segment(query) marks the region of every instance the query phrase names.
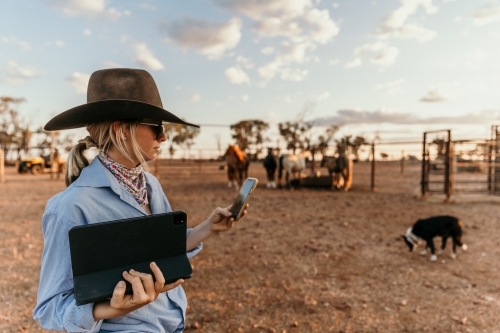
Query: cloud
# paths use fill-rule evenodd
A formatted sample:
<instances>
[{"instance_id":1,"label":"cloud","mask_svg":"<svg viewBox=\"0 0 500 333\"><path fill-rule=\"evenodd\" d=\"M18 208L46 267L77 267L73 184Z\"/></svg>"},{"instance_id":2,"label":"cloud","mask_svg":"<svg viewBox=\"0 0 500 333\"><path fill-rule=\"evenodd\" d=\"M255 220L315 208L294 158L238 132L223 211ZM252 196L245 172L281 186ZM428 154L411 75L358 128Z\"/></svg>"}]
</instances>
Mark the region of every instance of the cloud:
<instances>
[{"instance_id":1,"label":"cloud","mask_svg":"<svg viewBox=\"0 0 500 333\"><path fill-rule=\"evenodd\" d=\"M317 96L317 100L320 100L325 99L330 97L330 92L323 92L323 93Z\"/></svg>"},{"instance_id":2,"label":"cloud","mask_svg":"<svg viewBox=\"0 0 500 333\"><path fill-rule=\"evenodd\" d=\"M344 67L349 69L358 67L362 65L362 60L359 58L354 58L354 59L345 63Z\"/></svg>"},{"instance_id":3,"label":"cloud","mask_svg":"<svg viewBox=\"0 0 500 333\"><path fill-rule=\"evenodd\" d=\"M433 39L437 34L432 30L413 24L407 23L408 18L416 13L418 8L422 6L425 10L427 14L433 14L438 11L438 7L433 5L431 0L401 0L402 4L399 8L390 13L387 17L383 19L380 25L373 34L376 37L380 39L386 39L391 37L403 39L409 39L413 38L423 42Z\"/></svg>"},{"instance_id":4,"label":"cloud","mask_svg":"<svg viewBox=\"0 0 500 333\"><path fill-rule=\"evenodd\" d=\"M71 76L66 79L74 88L77 93L85 93L87 92L87 88L90 77L90 75L84 73L74 72Z\"/></svg>"},{"instance_id":5,"label":"cloud","mask_svg":"<svg viewBox=\"0 0 500 333\"><path fill-rule=\"evenodd\" d=\"M6 68L0 77L0 81L8 85L15 86L22 86L26 85L27 81L30 79L40 76L42 73L32 67L28 66L24 66L20 65L14 61L9 61Z\"/></svg>"},{"instance_id":6,"label":"cloud","mask_svg":"<svg viewBox=\"0 0 500 333\"><path fill-rule=\"evenodd\" d=\"M243 56L239 55L236 59L236 62L243 67L250 69L254 67L254 66L251 60Z\"/></svg>"},{"instance_id":7,"label":"cloud","mask_svg":"<svg viewBox=\"0 0 500 333\"><path fill-rule=\"evenodd\" d=\"M429 124L489 124L493 119L497 119L500 115L500 111L494 111L486 110L481 112L471 113L459 116L451 117L444 116L423 118L417 116L411 113L400 112L396 112L382 109L373 111L354 109L343 109L337 111L335 116L317 118L312 120L313 125L319 126L340 125L363 124L379 124L384 123L404 125Z\"/></svg>"},{"instance_id":8,"label":"cloud","mask_svg":"<svg viewBox=\"0 0 500 333\"><path fill-rule=\"evenodd\" d=\"M379 84L373 87L373 91L383 91L388 95L395 95L401 93L403 90L401 86L405 81L404 79L401 79L393 81L383 84Z\"/></svg>"},{"instance_id":9,"label":"cloud","mask_svg":"<svg viewBox=\"0 0 500 333\"><path fill-rule=\"evenodd\" d=\"M394 46L389 46L384 42L379 42L374 43L370 44L365 44L361 46L356 48L353 53L354 55L354 59L346 63L344 67L347 68L352 68L359 67L362 63L362 57L367 55L371 57L370 62L377 65L386 67L393 65L396 59L399 54L399 49Z\"/></svg>"},{"instance_id":10,"label":"cloud","mask_svg":"<svg viewBox=\"0 0 500 333\"><path fill-rule=\"evenodd\" d=\"M245 102L249 100L249 98L250 98L248 94L243 94L241 97L242 101L246 101Z\"/></svg>"},{"instance_id":11,"label":"cloud","mask_svg":"<svg viewBox=\"0 0 500 333\"><path fill-rule=\"evenodd\" d=\"M500 19L500 6L496 4L493 3L487 4L482 8L473 14L473 24L480 26L492 23Z\"/></svg>"},{"instance_id":12,"label":"cloud","mask_svg":"<svg viewBox=\"0 0 500 333\"><path fill-rule=\"evenodd\" d=\"M29 43L25 41L21 40L14 36L2 36L1 38L0 36L0 41L4 43L11 44L11 43L20 46L23 50L27 51L31 50L31 47Z\"/></svg>"},{"instance_id":13,"label":"cloud","mask_svg":"<svg viewBox=\"0 0 500 333\"><path fill-rule=\"evenodd\" d=\"M93 35L92 34L91 30L89 29L85 29L83 33L85 34L83 35L89 36Z\"/></svg>"},{"instance_id":14,"label":"cloud","mask_svg":"<svg viewBox=\"0 0 500 333\"><path fill-rule=\"evenodd\" d=\"M191 95L190 100L195 103L199 101L201 99L201 95L197 94L199 93L195 93Z\"/></svg>"},{"instance_id":15,"label":"cloud","mask_svg":"<svg viewBox=\"0 0 500 333\"><path fill-rule=\"evenodd\" d=\"M177 44L184 48L192 48L211 59L217 59L223 56L225 52L236 47L241 39L241 20L236 17L225 23L211 22L190 18L186 18L179 21L162 25L161 30L162 35L168 40Z\"/></svg>"},{"instance_id":16,"label":"cloud","mask_svg":"<svg viewBox=\"0 0 500 333\"><path fill-rule=\"evenodd\" d=\"M47 45L54 45L58 47L62 47L66 44L62 41L58 40L54 41L47 42Z\"/></svg>"},{"instance_id":17,"label":"cloud","mask_svg":"<svg viewBox=\"0 0 500 333\"><path fill-rule=\"evenodd\" d=\"M164 65L154 56L152 52L145 43L137 43L133 45L136 51L136 56L135 61L149 69L154 70L159 70L164 69Z\"/></svg>"},{"instance_id":18,"label":"cloud","mask_svg":"<svg viewBox=\"0 0 500 333\"><path fill-rule=\"evenodd\" d=\"M141 9L149 11L156 11L157 7L153 5L146 3L142 3L140 6Z\"/></svg>"},{"instance_id":19,"label":"cloud","mask_svg":"<svg viewBox=\"0 0 500 333\"><path fill-rule=\"evenodd\" d=\"M433 89L432 89L428 91L428 92L425 96L420 99L420 101L425 102L443 102L448 100L448 98L441 92L437 90Z\"/></svg>"},{"instance_id":20,"label":"cloud","mask_svg":"<svg viewBox=\"0 0 500 333\"><path fill-rule=\"evenodd\" d=\"M248 83L250 82L250 78L248 76L241 68L237 67L231 67L227 69L226 69L224 73L225 76L228 81L233 84L241 84Z\"/></svg>"},{"instance_id":21,"label":"cloud","mask_svg":"<svg viewBox=\"0 0 500 333\"><path fill-rule=\"evenodd\" d=\"M340 60L338 59L333 59L328 62L330 66L334 66L339 63Z\"/></svg>"},{"instance_id":22,"label":"cloud","mask_svg":"<svg viewBox=\"0 0 500 333\"><path fill-rule=\"evenodd\" d=\"M267 46L269 47L264 47L261 51L261 53L265 55L269 55L275 52L275 48L273 47Z\"/></svg>"},{"instance_id":23,"label":"cloud","mask_svg":"<svg viewBox=\"0 0 500 333\"><path fill-rule=\"evenodd\" d=\"M114 20L118 19L124 16L129 16L131 11L120 11L112 7L106 7L106 0L51 0L51 3L54 8L61 11L68 16L86 16L91 18L99 16L103 16Z\"/></svg>"},{"instance_id":24,"label":"cloud","mask_svg":"<svg viewBox=\"0 0 500 333\"><path fill-rule=\"evenodd\" d=\"M104 64L104 68L124 68L125 66L121 64L111 61L105 61Z\"/></svg>"}]
</instances>

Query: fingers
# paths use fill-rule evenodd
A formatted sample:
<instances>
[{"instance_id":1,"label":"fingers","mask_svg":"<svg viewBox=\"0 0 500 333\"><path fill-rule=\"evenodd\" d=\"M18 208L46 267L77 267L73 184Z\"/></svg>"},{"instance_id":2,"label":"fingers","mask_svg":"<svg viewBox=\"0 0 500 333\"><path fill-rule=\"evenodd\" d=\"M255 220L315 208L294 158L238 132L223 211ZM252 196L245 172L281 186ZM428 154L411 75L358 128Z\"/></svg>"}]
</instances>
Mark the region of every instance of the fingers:
<instances>
[{"instance_id":1,"label":"fingers","mask_svg":"<svg viewBox=\"0 0 500 333\"><path fill-rule=\"evenodd\" d=\"M131 269L131 273L125 271L123 272L123 276L132 286L132 293L133 291L131 302L134 304L146 304L149 302L151 302L150 297L146 292L146 287L143 283L143 279L136 273L143 274L132 270ZM148 288L151 289L151 287Z\"/></svg>"},{"instance_id":2,"label":"fingers","mask_svg":"<svg viewBox=\"0 0 500 333\"><path fill-rule=\"evenodd\" d=\"M156 264L157 263L153 262L150 265L150 267L153 272L155 278L155 282L154 285L156 293L161 293L165 285L165 279L160 269Z\"/></svg>"},{"instance_id":3,"label":"fingers","mask_svg":"<svg viewBox=\"0 0 500 333\"><path fill-rule=\"evenodd\" d=\"M178 279L178 280L172 283L164 285L162 292L165 292L173 289L177 287L183 283L185 281L182 279Z\"/></svg>"},{"instance_id":4,"label":"fingers","mask_svg":"<svg viewBox=\"0 0 500 333\"><path fill-rule=\"evenodd\" d=\"M115 308L119 308L123 305L126 287L126 285L124 281L119 281L114 290L110 301L110 305Z\"/></svg>"},{"instance_id":5,"label":"fingers","mask_svg":"<svg viewBox=\"0 0 500 333\"><path fill-rule=\"evenodd\" d=\"M151 301L155 300L157 296L157 293L155 287L155 283L151 274L144 273L136 271L132 269L129 272L129 274L140 279L141 284L142 282L143 289L147 296L148 296L148 300ZM134 293L135 295L135 290Z\"/></svg>"}]
</instances>

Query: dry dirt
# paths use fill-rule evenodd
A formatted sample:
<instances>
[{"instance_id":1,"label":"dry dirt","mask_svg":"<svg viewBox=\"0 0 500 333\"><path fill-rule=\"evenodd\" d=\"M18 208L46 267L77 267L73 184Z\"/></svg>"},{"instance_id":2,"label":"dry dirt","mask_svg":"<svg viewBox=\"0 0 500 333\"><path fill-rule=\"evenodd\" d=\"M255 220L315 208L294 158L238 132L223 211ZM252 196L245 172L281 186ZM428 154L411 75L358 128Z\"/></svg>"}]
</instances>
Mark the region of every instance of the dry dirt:
<instances>
[{"instance_id":1,"label":"dry dirt","mask_svg":"<svg viewBox=\"0 0 500 333\"><path fill-rule=\"evenodd\" d=\"M407 166L404 176L399 174L398 164L377 165L377 192L371 193L367 164L360 163L355 166L354 186L350 192L344 193L321 189L273 190L265 188L264 170L260 164L252 164L250 174L261 181L251 200L250 212L232 231L209 238L204 244L204 250L191 261L194 267L193 278L184 283L189 303L186 331L212 332L500 332L500 261L499 256L500 206L498 201L485 197L444 204L441 196L433 196L425 201L417 200L419 165ZM6 183L0 185L0 332L45 332L31 317L36 297L40 259L43 244L40 221L47 199L65 188L61 180L50 180L48 176L16 175L14 168L6 168ZM164 163L160 179L173 208L186 210L192 227L202 221L215 207L229 205L235 195L234 190L227 188L225 175L216 162L199 165L189 162ZM450 214L461 218L466 224L464 240L469 246L468 252L459 250L456 261L449 258L449 249L434 263L416 253L409 253L399 236L417 219L438 214Z\"/></svg>"}]
</instances>

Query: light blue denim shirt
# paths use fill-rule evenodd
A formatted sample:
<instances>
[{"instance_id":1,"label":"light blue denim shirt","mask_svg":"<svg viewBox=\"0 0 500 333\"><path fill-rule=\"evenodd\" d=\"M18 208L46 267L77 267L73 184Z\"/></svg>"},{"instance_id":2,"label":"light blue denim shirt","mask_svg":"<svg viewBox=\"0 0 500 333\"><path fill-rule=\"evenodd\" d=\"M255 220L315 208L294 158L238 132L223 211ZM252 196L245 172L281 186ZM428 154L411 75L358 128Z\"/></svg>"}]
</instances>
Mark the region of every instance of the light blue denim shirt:
<instances>
[{"instance_id":1,"label":"light blue denim shirt","mask_svg":"<svg viewBox=\"0 0 500 333\"><path fill-rule=\"evenodd\" d=\"M187 303L185 292L181 286L162 294L153 302L122 317L107 320L95 321L92 312L93 304L76 306L73 292L73 281L68 236L68 231L75 226L147 215L127 190L119 184L116 178L95 158L90 165L83 169L79 178L66 189L49 200L42 219L42 227L44 242L37 302L32 316L46 329L71 332L182 332L184 328ZM152 213L157 214L173 211L157 179L146 171L147 190ZM187 254L190 259L203 248L201 244Z\"/></svg>"}]
</instances>

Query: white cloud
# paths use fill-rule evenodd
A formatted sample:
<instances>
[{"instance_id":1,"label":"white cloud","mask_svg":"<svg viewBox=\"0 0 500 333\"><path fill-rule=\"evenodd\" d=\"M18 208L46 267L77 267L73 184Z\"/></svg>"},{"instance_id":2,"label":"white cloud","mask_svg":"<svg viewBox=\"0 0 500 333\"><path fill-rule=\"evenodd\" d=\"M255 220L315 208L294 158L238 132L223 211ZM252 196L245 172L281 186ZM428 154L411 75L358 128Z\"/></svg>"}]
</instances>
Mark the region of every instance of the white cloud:
<instances>
[{"instance_id":1,"label":"white cloud","mask_svg":"<svg viewBox=\"0 0 500 333\"><path fill-rule=\"evenodd\" d=\"M237 67L231 67L227 69L226 69L224 73L225 76L228 81L233 84L241 84L248 83L250 82L250 78L248 76L241 68Z\"/></svg>"},{"instance_id":2,"label":"white cloud","mask_svg":"<svg viewBox=\"0 0 500 333\"><path fill-rule=\"evenodd\" d=\"M269 55L275 52L275 48L273 47L267 46L269 47L265 47L260 51L265 55Z\"/></svg>"},{"instance_id":3,"label":"white cloud","mask_svg":"<svg viewBox=\"0 0 500 333\"><path fill-rule=\"evenodd\" d=\"M221 6L243 14L255 20L260 20L266 17L279 17L283 19L288 19L303 15L307 8L311 8L312 4L310 0L255 0L251 1L245 0L211 0L216 4Z\"/></svg>"},{"instance_id":4,"label":"white cloud","mask_svg":"<svg viewBox=\"0 0 500 333\"><path fill-rule=\"evenodd\" d=\"M485 60L490 57L490 53L482 49L478 48L479 49L476 49L472 52L467 54L466 57L467 58L477 62L480 62Z\"/></svg>"},{"instance_id":5,"label":"white cloud","mask_svg":"<svg viewBox=\"0 0 500 333\"><path fill-rule=\"evenodd\" d=\"M142 3L140 6L141 9L150 11L154 11L158 8L156 6L146 3Z\"/></svg>"},{"instance_id":6,"label":"white cloud","mask_svg":"<svg viewBox=\"0 0 500 333\"><path fill-rule=\"evenodd\" d=\"M154 70L159 70L164 69L164 65L154 56L152 52L147 46L145 43L137 43L132 46L135 48L136 52L136 56L135 61L139 63L149 69Z\"/></svg>"},{"instance_id":7,"label":"white cloud","mask_svg":"<svg viewBox=\"0 0 500 333\"><path fill-rule=\"evenodd\" d=\"M6 68L0 77L0 81L8 85L17 86L24 86L27 82L27 80L40 76L42 73L30 66L23 66L14 61L9 61Z\"/></svg>"},{"instance_id":8,"label":"white cloud","mask_svg":"<svg viewBox=\"0 0 500 333\"><path fill-rule=\"evenodd\" d=\"M399 49L394 46L389 46L384 42L378 42L371 44L364 44L363 46L357 47L354 51L354 59L351 61L346 63L344 67L347 68L354 68L360 66L362 63L361 57L368 55L371 56L370 62L377 65L386 67L394 64L395 60L399 54Z\"/></svg>"},{"instance_id":9,"label":"white cloud","mask_svg":"<svg viewBox=\"0 0 500 333\"><path fill-rule=\"evenodd\" d=\"M199 101L201 99L201 95L197 94L199 93L195 93L191 95L190 100L195 103Z\"/></svg>"},{"instance_id":10,"label":"white cloud","mask_svg":"<svg viewBox=\"0 0 500 333\"><path fill-rule=\"evenodd\" d=\"M427 14L433 14L438 11L438 7L433 5L431 0L401 0L402 5L391 13L383 20L381 24L374 33L374 36L381 39L386 39L391 37L403 39L409 39L414 38L422 42L424 42L434 38L437 34L437 33L429 29L413 24L407 23L408 18L415 14L420 6L424 8Z\"/></svg>"},{"instance_id":11,"label":"white cloud","mask_svg":"<svg viewBox=\"0 0 500 333\"><path fill-rule=\"evenodd\" d=\"M317 100L322 100L330 97L330 92L323 92L323 93L317 96Z\"/></svg>"},{"instance_id":12,"label":"white cloud","mask_svg":"<svg viewBox=\"0 0 500 333\"><path fill-rule=\"evenodd\" d=\"M222 57L225 52L236 47L241 39L241 20L237 18L233 18L228 22L224 23L220 23L204 21L190 18L185 19L168 24L162 26L162 33L167 40L178 44L184 48L193 48L205 55L210 59L216 59Z\"/></svg>"},{"instance_id":13,"label":"white cloud","mask_svg":"<svg viewBox=\"0 0 500 333\"><path fill-rule=\"evenodd\" d=\"M424 118L419 117L411 113L405 112L399 112L383 109L372 111L352 108L354 109L346 109L338 110L335 115L327 117L317 118L310 121L315 125L320 126L350 124L379 124L383 123L412 125L423 124L491 124L491 119L495 119L500 115L499 111L486 110L479 112L474 112L453 117L440 116Z\"/></svg>"},{"instance_id":14,"label":"white cloud","mask_svg":"<svg viewBox=\"0 0 500 333\"><path fill-rule=\"evenodd\" d=\"M420 101L425 102L443 102L448 100L448 98L440 91L436 89L430 89L426 95L420 99Z\"/></svg>"},{"instance_id":15,"label":"white cloud","mask_svg":"<svg viewBox=\"0 0 500 333\"><path fill-rule=\"evenodd\" d=\"M330 19L329 12L328 10L311 9L305 16L305 20L315 27L308 35L312 40L321 44L325 44L329 42L334 36L338 35L340 30L333 20Z\"/></svg>"},{"instance_id":16,"label":"white cloud","mask_svg":"<svg viewBox=\"0 0 500 333\"><path fill-rule=\"evenodd\" d=\"M66 44L62 41L58 40L54 41L47 42L47 46L48 44L49 46L54 45L58 47L62 47Z\"/></svg>"},{"instance_id":17,"label":"white cloud","mask_svg":"<svg viewBox=\"0 0 500 333\"><path fill-rule=\"evenodd\" d=\"M120 11L112 7L106 7L106 0L51 0L52 6L69 16L84 16L91 17L104 16L114 20L122 17L130 15L130 11Z\"/></svg>"},{"instance_id":18,"label":"white cloud","mask_svg":"<svg viewBox=\"0 0 500 333\"><path fill-rule=\"evenodd\" d=\"M473 19L473 24L480 26L492 23L500 19L500 6L496 4L492 3L489 3L475 13L474 12Z\"/></svg>"},{"instance_id":19,"label":"white cloud","mask_svg":"<svg viewBox=\"0 0 500 333\"><path fill-rule=\"evenodd\" d=\"M370 61L375 64L385 66L389 66L393 65L399 53L399 49L396 47L392 46L388 46L380 51L380 52L373 57Z\"/></svg>"},{"instance_id":20,"label":"white cloud","mask_svg":"<svg viewBox=\"0 0 500 333\"><path fill-rule=\"evenodd\" d=\"M74 72L71 76L67 78L67 80L74 88L77 93L85 93L87 92L87 88L90 77L90 75L84 73Z\"/></svg>"},{"instance_id":21,"label":"white cloud","mask_svg":"<svg viewBox=\"0 0 500 333\"><path fill-rule=\"evenodd\" d=\"M286 103L290 103L292 102L292 98L291 95L286 95L284 99L285 104Z\"/></svg>"},{"instance_id":22,"label":"white cloud","mask_svg":"<svg viewBox=\"0 0 500 333\"><path fill-rule=\"evenodd\" d=\"M350 68L354 68L358 67L362 65L362 60L359 58L357 57L352 60L348 62L345 63L344 67L350 69Z\"/></svg>"},{"instance_id":23,"label":"white cloud","mask_svg":"<svg viewBox=\"0 0 500 333\"><path fill-rule=\"evenodd\" d=\"M300 82L304 80L308 73L308 70L298 69L284 68L281 72L281 79L285 80L286 81Z\"/></svg>"},{"instance_id":24,"label":"white cloud","mask_svg":"<svg viewBox=\"0 0 500 333\"><path fill-rule=\"evenodd\" d=\"M247 94L243 94L241 97L242 101L246 101L245 102L249 100L249 95Z\"/></svg>"},{"instance_id":25,"label":"white cloud","mask_svg":"<svg viewBox=\"0 0 500 333\"><path fill-rule=\"evenodd\" d=\"M339 3L333 3L332 6L334 8L339 8Z\"/></svg>"},{"instance_id":26,"label":"white cloud","mask_svg":"<svg viewBox=\"0 0 500 333\"><path fill-rule=\"evenodd\" d=\"M1 42L9 44L11 43L20 46L23 50L27 51L31 50L31 47L29 43L25 41L21 40L14 36L2 36L1 38L0 36L0 41L3 41Z\"/></svg>"},{"instance_id":27,"label":"white cloud","mask_svg":"<svg viewBox=\"0 0 500 333\"><path fill-rule=\"evenodd\" d=\"M125 66L121 64L111 61L105 61L104 64L104 68L124 68Z\"/></svg>"},{"instance_id":28,"label":"white cloud","mask_svg":"<svg viewBox=\"0 0 500 333\"><path fill-rule=\"evenodd\" d=\"M379 84L373 87L373 91L378 91L382 90L388 95L395 95L400 93L403 91L402 86L402 84L406 81L403 79L400 79L393 81L383 84Z\"/></svg>"},{"instance_id":29,"label":"white cloud","mask_svg":"<svg viewBox=\"0 0 500 333\"><path fill-rule=\"evenodd\" d=\"M85 34L83 35L90 36L92 35L92 31L89 29L85 29L83 33Z\"/></svg>"},{"instance_id":30,"label":"white cloud","mask_svg":"<svg viewBox=\"0 0 500 333\"><path fill-rule=\"evenodd\" d=\"M333 59L329 61L329 65L332 66L334 66L339 63L340 60L338 59Z\"/></svg>"},{"instance_id":31,"label":"white cloud","mask_svg":"<svg viewBox=\"0 0 500 333\"><path fill-rule=\"evenodd\" d=\"M249 59L243 56L239 55L238 57L237 55L236 61L238 64L248 69L250 69L254 67L252 61Z\"/></svg>"}]
</instances>

